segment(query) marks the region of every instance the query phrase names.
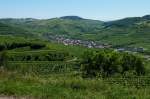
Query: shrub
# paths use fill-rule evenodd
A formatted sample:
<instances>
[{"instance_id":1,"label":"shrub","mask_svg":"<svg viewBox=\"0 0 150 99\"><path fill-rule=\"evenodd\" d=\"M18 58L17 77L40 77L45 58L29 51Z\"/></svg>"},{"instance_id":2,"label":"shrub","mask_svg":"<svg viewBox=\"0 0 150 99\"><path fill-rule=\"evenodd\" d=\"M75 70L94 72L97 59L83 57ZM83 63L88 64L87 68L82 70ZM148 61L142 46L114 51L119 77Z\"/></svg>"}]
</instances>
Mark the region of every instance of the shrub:
<instances>
[{"instance_id":1,"label":"shrub","mask_svg":"<svg viewBox=\"0 0 150 99\"><path fill-rule=\"evenodd\" d=\"M45 44L41 43L31 43L30 45L31 49L40 49L46 46Z\"/></svg>"},{"instance_id":2,"label":"shrub","mask_svg":"<svg viewBox=\"0 0 150 99\"><path fill-rule=\"evenodd\" d=\"M135 71L137 75L143 75L145 72L144 63L143 65L143 60L139 57L131 54L125 53L122 54L117 52L112 52L102 51L98 52L92 51L88 51L83 54L83 55L81 63L81 68L83 76L84 77L95 77L97 76L108 77L112 76L116 74L121 74L122 76L125 72L130 71Z\"/></svg>"},{"instance_id":3,"label":"shrub","mask_svg":"<svg viewBox=\"0 0 150 99\"><path fill-rule=\"evenodd\" d=\"M123 72L131 70L135 70L138 76L139 75L146 73L145 72L145 70L142 58L139 57L131 54L125 53L124 53L122 57L122 61L121 59L122 63L123 64L121 64L123 68Z\"/></svg>"},{"instance_id":4,"label":"shrub","mask_svg":"<svg viewBox=\"0 0 150 99\"><path fill-rule=\"evenodd\" d=\"M5 48L6 50L6 46L4 44L0 44L0 51L4 50Z\"/></svg>"}]
</instances>

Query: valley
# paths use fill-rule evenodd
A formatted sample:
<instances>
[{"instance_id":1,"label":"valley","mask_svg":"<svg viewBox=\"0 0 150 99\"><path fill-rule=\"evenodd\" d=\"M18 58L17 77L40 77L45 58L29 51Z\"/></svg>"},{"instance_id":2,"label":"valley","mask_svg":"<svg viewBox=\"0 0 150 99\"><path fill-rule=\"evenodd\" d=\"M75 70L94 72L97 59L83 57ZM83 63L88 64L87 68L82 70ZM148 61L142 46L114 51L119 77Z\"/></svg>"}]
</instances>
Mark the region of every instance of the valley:
<instances>
[{"instance_id":1,"label":"valley","mask_svg":"<svg viewBox=\"0 0 150 99\"><path fill-rule=\"evenodd\" d=\"M93 99L133 99L131 98L140 99L150 99L149 93L150 91L149 87L150 73L150 29L150 14L142 17L135 17L106 22L97 20L86 19L76 16L66 16L58 18L44 19L23 18L18 19L10 18L4 19L0 19L0 96L8 98L10 97L30 99Z\"/></svg>"}]
</instances>

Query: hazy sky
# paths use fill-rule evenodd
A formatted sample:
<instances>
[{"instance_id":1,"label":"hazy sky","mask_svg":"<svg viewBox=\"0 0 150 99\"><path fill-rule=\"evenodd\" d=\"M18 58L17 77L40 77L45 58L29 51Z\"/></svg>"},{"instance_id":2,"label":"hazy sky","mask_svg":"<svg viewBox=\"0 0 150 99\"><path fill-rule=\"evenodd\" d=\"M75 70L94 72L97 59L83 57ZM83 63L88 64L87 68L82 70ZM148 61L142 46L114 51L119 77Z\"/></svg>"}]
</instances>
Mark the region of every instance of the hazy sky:
<instances>
[{"instance_id":1,"label":"hazy sky","mask_svg":"<svg viewBox=\"0 0 150 99\"><path fill-rule=\"evenodd\" d=\"M71 15L75 15L80 16L86 18L102 20L111 20L118 19L126 17L141 16L148 14L150 14L150 0L0 0L0 18L25 18L29 17L36 18L50 18L64 16Z\"/></svg>"}]
</instances>

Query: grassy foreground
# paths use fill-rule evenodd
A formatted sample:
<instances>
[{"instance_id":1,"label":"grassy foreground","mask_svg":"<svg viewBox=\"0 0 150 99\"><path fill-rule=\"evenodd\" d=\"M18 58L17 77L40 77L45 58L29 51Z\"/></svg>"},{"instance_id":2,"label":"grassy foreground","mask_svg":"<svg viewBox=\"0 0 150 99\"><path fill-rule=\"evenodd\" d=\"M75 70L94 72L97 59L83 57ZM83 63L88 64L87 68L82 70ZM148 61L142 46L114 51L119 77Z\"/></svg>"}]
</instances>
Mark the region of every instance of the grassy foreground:
<instances>
[{"instance_id":1,"label":"grassy foreground","mask_svg":"<svg viewBox=\"0 0 150 99\"><path fill-rule=\"evenodd\" d=\"M131 86L125 86L118 84L109 84L104 82L104 80L100 79L82 79L80 75L75 73L67 74L53 74L45 76L39 76L31 74L24 75L13 72L7 72L3 70L1 70L0 75L0 92L1 96L10 96L21 97L25 97L28 99L32 98L45 99L149 99L150 97L150 87L148 86L141 87Z\"/></svg>"}]
</instances>

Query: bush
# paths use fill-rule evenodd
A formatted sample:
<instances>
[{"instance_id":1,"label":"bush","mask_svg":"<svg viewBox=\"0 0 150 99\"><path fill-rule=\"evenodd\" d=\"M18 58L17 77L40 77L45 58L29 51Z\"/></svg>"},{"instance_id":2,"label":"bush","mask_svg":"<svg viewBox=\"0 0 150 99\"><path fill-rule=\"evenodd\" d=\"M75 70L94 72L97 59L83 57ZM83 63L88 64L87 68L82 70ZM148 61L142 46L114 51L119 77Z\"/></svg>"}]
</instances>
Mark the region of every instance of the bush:
<instances>
[{"instance_id":1,"label":"bush","mask_svg":"<svg viewBox=\"0 0 150 99\"><path fill-rule=\"evenodd\" d=\"M139 57L131 54L125 53L122 54L117 52L108 52L104 51L98 52L92 51L89 51L85 52L82 58L81 64L81 68L83 76L84 77L95 77L97 76L108 77L112 76L116 74L121 74L122 76L125 72L129 71L133 71L137 72L134 74L139 75L143 75L145 72L144 63L143 65L143 60Z\"/></svg>"},{"instance_id":2,"label":"bush","mask_svg":"<svg viewBox=\"0 0 150 99\"><path fill-rule=\"evenodd\" d=\"M122 64L121 64L123 68L123 72L131 70L135 70L138 76L139 75L146 73L145 72L145 70L142 58L139 57L131 54L125 53L124 53L121 62L122 60Z\"/></svg>"},{"instance_id":3,"label":"bush","mask_svg":"<svg viewBox=\"0 0 150 99\"><path fill-rule=\"evenodd\" d=\"M30 45L30 43L24 42L20 42L16 43L18 42L14 42L12 43L7 43L6 45L8 50L14 49L17 48L25 47Z\"/></svg>"},{"instance_id":4,"label":"bush","mask_svg":"<svg viewBox=\"0 0 150 99\"><path fill-rule=\"evenodd\" d=\"M8 57L7 56L7 52L5 51L1 52L0 53L0 66L6 66L7 64Z\"/></svg>"},{"instance_id":5,"label":"bush","mask_svg":"<svg viewBox=\"0 0 150 99\"><path fill-rule=\"evenodd\" d=\"M27 47L28 46L32 49L40 49L47 46L45 45L47 44L39 42L25 41L27 42L24 41L20 42L15 41L11 42L4 42L0 43L0 51L6 50L4 49L10 50L23 47Z\"/></svg>"},{"instance_id":6,"label":"bush","mask_svg":"<svg viewBox=\"0 0 150 99\"><path fill-rule=\"evenodd\" d=\"M31 43L30 45L31 49L40 49L44 47L46 47L46 45L42 43Z\"/></svg>"},{"instance_id":7,"label":"bush","mask_svg":"<svg viewBox=\"0 0 150 99\"><path fill-rule=\"evenodd\" d=\"M0 44L0 51L4 50L5 48L6 50L6 46L4 44Z\"/></svg>"}]
</instances>

